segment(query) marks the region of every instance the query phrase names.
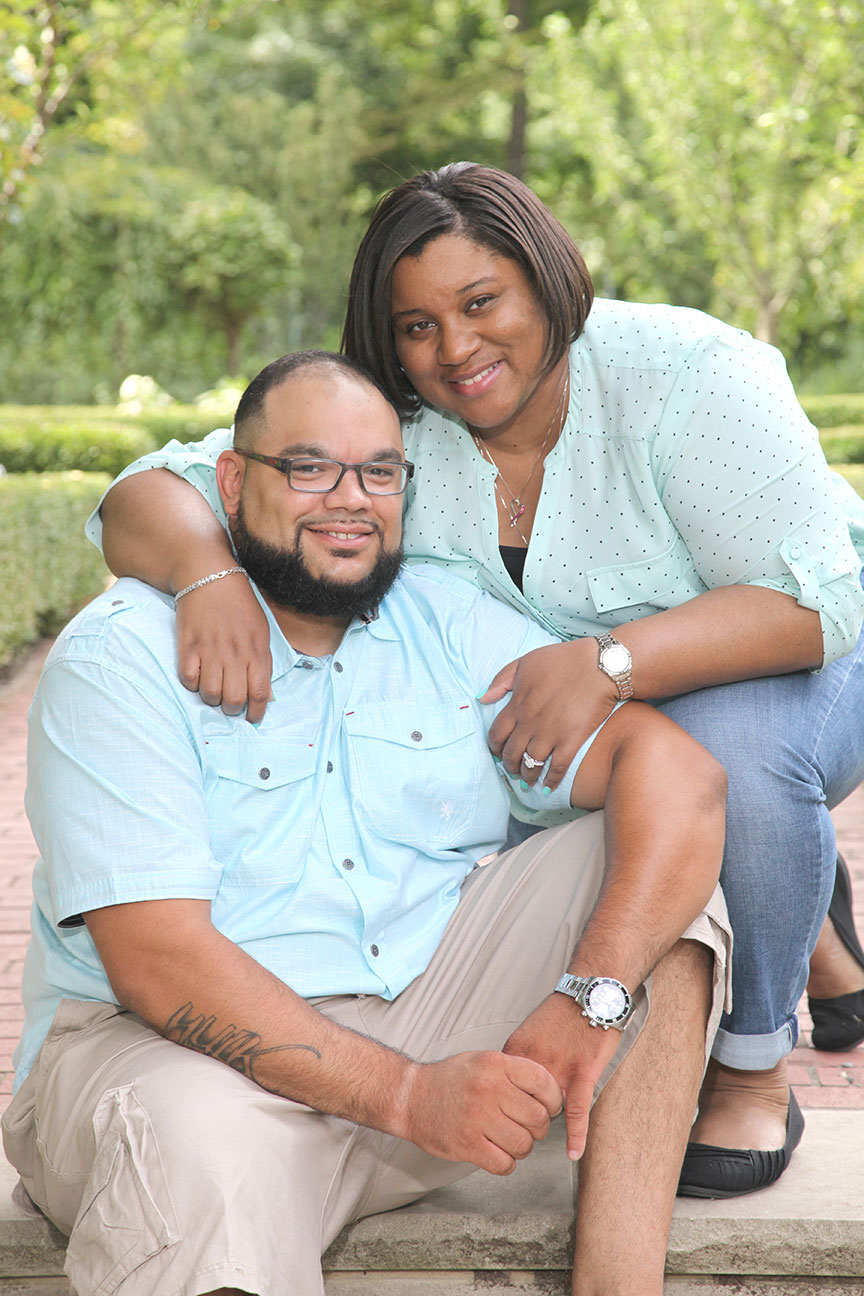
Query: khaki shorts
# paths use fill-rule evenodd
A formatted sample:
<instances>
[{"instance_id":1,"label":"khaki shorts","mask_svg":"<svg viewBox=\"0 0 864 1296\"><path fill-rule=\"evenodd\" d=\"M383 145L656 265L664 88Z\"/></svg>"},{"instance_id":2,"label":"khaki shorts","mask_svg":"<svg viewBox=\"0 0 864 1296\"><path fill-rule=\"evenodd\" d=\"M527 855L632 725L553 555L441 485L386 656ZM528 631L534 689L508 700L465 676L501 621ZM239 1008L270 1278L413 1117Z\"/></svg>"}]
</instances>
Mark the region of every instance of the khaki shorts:
<instances>
[{"instance_id":1,"label":"khaki shorts","mask_svg":"<svg viewBox=\"0 0 864 1296\"><path fill-rule=\"evenodd\" d=\"M346 1222L398 1206L471 1173L473 1166L442 1161L405 1142L274 1096L222 1063L167 1042L133 1015L110 1005L64 1000L32 1070L4 1117L4 1144L30 1196L70 1238L66 1268L77 1296L196 1296L226 1286L269 1296L312 1296L323 1291L319 1257ZM316 1002L330 1018L427 1062L466 1050L498 1048L560 978L598 892L603 873L602 812L530 839L466 878L460 904L428 969L392 1002L368 996L340 996ZM714 1003L706 1035L706 1060L725 1000L731 939L721 893L684 935L710 947L715 957ZM647 1018L650 982L635 993L636 1013L598 1087L602 1087L634 1044Z\"/></svg>"}]
</instances>

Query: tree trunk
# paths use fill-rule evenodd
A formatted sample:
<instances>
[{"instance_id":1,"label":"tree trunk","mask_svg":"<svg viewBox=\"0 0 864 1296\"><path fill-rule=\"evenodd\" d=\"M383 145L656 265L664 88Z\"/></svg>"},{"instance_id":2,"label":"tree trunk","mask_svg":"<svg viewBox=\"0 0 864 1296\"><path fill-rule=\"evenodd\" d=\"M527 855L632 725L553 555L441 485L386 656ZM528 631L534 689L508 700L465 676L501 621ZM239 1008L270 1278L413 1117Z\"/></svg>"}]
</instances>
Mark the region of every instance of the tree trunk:
<instances>
[{"instance_id":1,"label":"tree trunk","mask_svg":"<svg viewBox=\"0 0 864 1296\"><path fill-rule=\"evenodd\" d=\"M524 172L525 150L525 132L527 120L527 100L524 85L514 93L512 106L511 131L508 147L508 155L507 170L516 177L522 179Z\"/></svg>"},{"instance_id":2,"label":"tree trunk","mask_svg":"<svg viewBox=\"0 0 864 1296\"><path fill-rule=\"evenodd\" d=\"M527 121L527 100L524 69L522 65L521 50L517 45L518 61L514 70L515 87L512 99L511 127L507 153L507 170L519 179L523 178L525 161L525 137ZM517 42L527 26L526 5L525 0L508 0L508 15L515 17L517 21L514 31Z\"/></svg>"},{"instance_id":3,"label":"tree trunk","mask_svg":"<svg viewBox=\"0 0 864 1296\"><path fill-rule=\"evenodd\" d=\"M242 322L232 319L226 319L224 325L226 345L226 354L227 368L226 377L234 379L240 372L239 345Z\"/></svg>"}]
</instances>

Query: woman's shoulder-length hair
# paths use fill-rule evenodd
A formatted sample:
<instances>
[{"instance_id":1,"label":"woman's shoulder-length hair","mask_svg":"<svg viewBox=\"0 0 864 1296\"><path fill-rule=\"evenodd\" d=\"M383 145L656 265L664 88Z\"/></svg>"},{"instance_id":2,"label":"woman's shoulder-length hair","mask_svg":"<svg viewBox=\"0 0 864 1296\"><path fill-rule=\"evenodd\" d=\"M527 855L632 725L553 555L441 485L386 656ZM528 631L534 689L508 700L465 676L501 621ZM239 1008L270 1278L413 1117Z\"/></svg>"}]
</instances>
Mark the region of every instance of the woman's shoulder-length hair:
<instances>
[{"instance_id":1,"label":"woman's shoulder-length hair","mask_svg":"<svg viewBox=\"0 0 864 1296\"><path fill-rule=\"evenodd\" d=\"M528 186L510 174L491 167L462 162L418 174L385 194L378 204L358 250L351 275L342 350L365 366L403 417L417 411L421 401L397 362L391 318L392 273L401 256L418 257L429 243L446 233L459 233L518 264L527 277L547 322L545 361L550 368L581 333L593 301L593 284L584 260L568 233Z\"/></svg>"}]
</instances>

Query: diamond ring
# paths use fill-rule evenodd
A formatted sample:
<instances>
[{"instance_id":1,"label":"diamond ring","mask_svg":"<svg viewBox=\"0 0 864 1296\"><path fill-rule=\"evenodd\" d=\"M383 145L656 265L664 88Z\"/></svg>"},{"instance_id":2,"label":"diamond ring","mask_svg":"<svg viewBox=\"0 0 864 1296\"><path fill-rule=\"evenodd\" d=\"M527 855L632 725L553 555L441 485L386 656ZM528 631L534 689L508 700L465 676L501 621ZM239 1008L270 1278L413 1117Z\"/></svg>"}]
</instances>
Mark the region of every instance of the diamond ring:
<instances>
[{"instance_id":1,"label":"diamond ring","mask_svg":"<svg viewBox=\"0 0 864 1296\"><path fill-rule=\"evenodd\" d=\"M522 763L529 769L541 768L545 764L545 760L540 760L533 758L527 750L523 754L522 759Z\"/></svg>"}]
</instances>

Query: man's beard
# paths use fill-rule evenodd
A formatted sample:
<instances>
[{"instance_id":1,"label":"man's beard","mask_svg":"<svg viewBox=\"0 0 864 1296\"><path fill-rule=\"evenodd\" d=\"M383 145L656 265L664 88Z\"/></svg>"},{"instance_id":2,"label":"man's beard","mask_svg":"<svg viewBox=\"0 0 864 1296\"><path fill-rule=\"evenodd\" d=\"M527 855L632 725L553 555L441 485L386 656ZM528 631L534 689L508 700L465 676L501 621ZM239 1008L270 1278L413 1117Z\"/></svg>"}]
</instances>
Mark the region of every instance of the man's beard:
<instances>
[{"instance_id":1,"label":"man's beard","mask_svg":"<svg viewBox=\"0 0 864 1296\"><path fill-rule=\"evenodd\" d=\"M238 560L265 597L280 607L309 615L350 619L373 611L394 584L403 560L402 544L392 551L381 550L374 566L364 578L353 582L313 576L300 550L300 534L298 530L293 549L282 549L263 540L248 530L241 500L231 529Z\"/></svg>"}]
</instances>

